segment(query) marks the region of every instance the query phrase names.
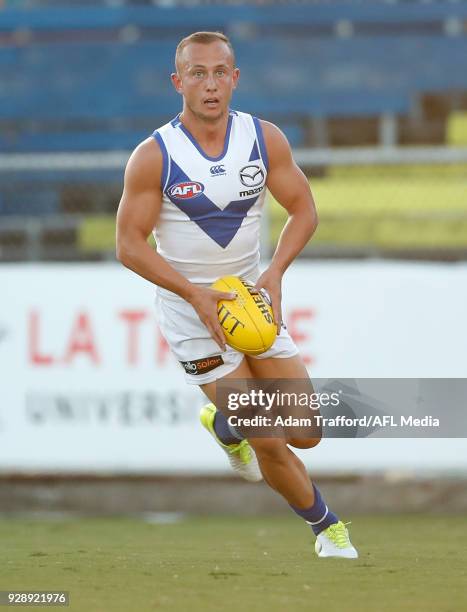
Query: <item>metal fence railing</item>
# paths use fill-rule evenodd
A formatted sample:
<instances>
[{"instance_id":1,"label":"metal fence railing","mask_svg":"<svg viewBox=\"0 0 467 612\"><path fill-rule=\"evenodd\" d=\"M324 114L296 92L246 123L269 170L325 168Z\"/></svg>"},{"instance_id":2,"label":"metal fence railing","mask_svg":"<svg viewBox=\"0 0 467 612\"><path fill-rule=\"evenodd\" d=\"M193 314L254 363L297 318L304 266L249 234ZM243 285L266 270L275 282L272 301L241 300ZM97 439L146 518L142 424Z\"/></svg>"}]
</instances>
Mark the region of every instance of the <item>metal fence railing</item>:
<instances>
[{"instance_id":1,"label":"metal fence railing","mask_svg":"<svg viewBox=\"0 0 467 612\"><path fill-rule=\"evenodd\" d=\"M309 178L320 216L320 225L314 238L303 252L311 257L336 256L392 256L414 258L451 259L467 258L467 148L421 147L406 148L299 149L295 151L295 158ZM126 150L102 153L80 153L0 155L0 261L72 260L108 260L114 258L115 215L122 188L124 167L129 155ZM285 211L269 196L265 218L263 244L266 256L273 249L286 217Z\"/></svg>"}]
</instances>

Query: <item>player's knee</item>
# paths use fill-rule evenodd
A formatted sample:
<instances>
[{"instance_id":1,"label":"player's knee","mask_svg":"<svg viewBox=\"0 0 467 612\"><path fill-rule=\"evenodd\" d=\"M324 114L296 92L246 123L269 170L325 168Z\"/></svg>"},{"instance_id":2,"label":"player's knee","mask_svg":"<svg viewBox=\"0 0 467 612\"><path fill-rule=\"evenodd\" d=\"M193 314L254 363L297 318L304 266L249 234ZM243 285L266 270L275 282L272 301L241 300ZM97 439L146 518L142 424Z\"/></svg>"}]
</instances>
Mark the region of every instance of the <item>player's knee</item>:
<instances>
[{"instance_id":1,"label":"player's knee","mask_svg":"<svg viewBox=\"0 0 467 612\"><path fill-rule=\"evenodd\" d=\"M310 438L301 437L293 438L295 437L287 438L287 444L293 447L301 449L307 449L312 448L318 445L322 439L321 436L310 437Z\"/></svg>"},{"instance_id":2,"label":"player's knee","mask_svg":"<svg viewBox=\"0 0 467 612\"><path fill-rule=\"evenodd\" d=\"M248 441L253 448L259 460L276 461L282 461L287 459L288 454L287 449L286 440L281 438L252 438Z\"/></svg>"}]
</instances>

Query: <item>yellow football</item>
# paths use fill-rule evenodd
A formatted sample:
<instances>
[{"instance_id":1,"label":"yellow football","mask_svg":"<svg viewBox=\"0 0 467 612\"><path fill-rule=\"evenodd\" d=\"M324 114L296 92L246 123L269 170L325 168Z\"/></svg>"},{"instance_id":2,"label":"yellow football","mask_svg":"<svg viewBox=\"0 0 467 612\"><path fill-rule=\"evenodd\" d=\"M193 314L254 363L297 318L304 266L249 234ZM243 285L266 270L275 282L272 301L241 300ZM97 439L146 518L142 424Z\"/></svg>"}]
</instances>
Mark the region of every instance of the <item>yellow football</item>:
<instances>
[{"instance_id":1,"label":"yellow football","mask_svg":"<svg viewBox=\"0 0 467 612\"><path fill-rule=\"evenodd\" d=\"M235 276L224 276L216 281L212 286L213 289L225 292L234 292L238 295L235 300L222 300L218 302L218 317L224 332L227 344L240 352L251 355L258 355L268 350L273 344L277 334L277 330L270 303L266 296L254 287L253 283Z\"/></svg>"}]
</instances>

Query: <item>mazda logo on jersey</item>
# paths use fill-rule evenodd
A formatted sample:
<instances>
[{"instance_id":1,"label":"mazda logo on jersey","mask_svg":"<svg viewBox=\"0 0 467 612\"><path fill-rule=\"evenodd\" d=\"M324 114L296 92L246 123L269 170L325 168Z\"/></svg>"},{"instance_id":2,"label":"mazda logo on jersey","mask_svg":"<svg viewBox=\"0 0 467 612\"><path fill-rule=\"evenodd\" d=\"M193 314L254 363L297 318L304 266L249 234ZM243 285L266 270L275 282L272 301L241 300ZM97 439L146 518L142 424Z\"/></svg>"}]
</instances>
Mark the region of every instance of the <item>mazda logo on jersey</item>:
<instances>
[{"instance_id":1,"label":"mazda logo on jersey","mask_svg":"<svg viewBox=\"0 0 467 612\"><path fill-rule=\"evenodd\" d=\"M168 191L168 195L171 197L184 200L194 198L202 194L204 190L204 184L197 182L183 182L173 185Z\"/></svg>"},{"instance_id":2,"label":"mazda logo on jersey","mask_svg":"<svg viewBox=\"0 0 467 612\"><path fill-rule=\"evenodd\" d=\"M210 172L212 176L214 176L225 175L226 173L224 165L216 165L210 167Z\"/></svg>"},{"instance_id":3,"label":"mazda logo on jersey","mask_svg":"<svg viewBox=\"0 0 467 612\"><path fill-rule=\"evenodd\" d=\"M255 187L261 184L264 180L264 172L259 166L255 165L249 165L242 168L239 173L242 184L248 187Z\"/></svg>"}]
</instances>

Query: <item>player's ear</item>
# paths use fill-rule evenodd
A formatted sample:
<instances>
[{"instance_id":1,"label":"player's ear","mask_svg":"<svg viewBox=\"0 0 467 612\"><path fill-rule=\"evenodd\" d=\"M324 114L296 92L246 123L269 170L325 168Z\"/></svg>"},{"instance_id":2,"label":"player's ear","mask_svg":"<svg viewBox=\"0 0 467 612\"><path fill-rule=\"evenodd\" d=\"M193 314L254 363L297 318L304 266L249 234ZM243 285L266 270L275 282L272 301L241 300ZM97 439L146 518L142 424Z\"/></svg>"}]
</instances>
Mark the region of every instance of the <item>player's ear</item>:
<instances>
[{"instance_id":1,"label":"player's ear","mask_svg":"<svg viewBox=\"0 0 467 612\"><path fill-rule=\"evenodd\" d=\"M177 92L181 94L182 92L182 84L181 79L178 74L179 73L172 73L171 76L171 80L174 87Z\"/></svg>"},{"instance_id":2,"label":"player's ear","mask_svg":"<svg viewBox=\"0 0 467 612\"><path fill-rule=\"evenodd\" d=\"M233 75L233 88L234 90L237 86L240 75L240 69L238 68L234 68Z\"/></svg>"}]
</instances>

